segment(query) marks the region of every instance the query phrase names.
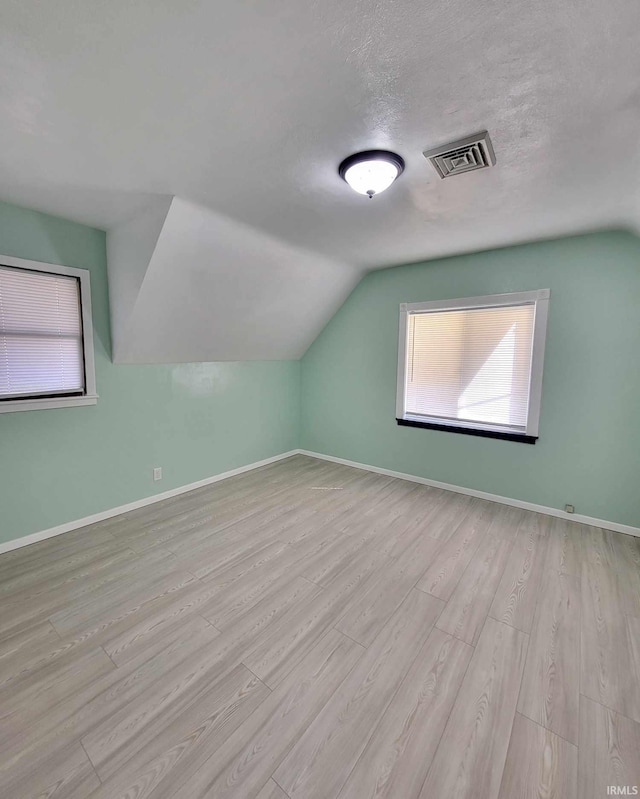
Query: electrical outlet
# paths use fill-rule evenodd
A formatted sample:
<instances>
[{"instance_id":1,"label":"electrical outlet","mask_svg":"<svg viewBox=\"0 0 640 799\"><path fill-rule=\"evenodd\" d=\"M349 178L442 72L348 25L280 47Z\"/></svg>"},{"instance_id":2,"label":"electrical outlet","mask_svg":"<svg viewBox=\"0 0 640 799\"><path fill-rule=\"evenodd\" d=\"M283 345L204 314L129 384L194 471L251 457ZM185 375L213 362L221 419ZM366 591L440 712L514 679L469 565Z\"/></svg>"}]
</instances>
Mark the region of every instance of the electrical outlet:
<instances>
[{"instance_id":1,"label":"electrical outlet","mask_svg":"<svg viewBox=\"0 0 640 799\"><path fill-rule=\"evenodd\" d=\"M573 513L576 511L575 510L574 506L570 504L566 504L565 507L565 512L568 513Z\"/></svg>"},{"instance_id":2,"label":"electrical outlet","mask_svg":"<svg viewBox=\"0 0 640 799\"><path fill-rule=\"evenodd\" d=\"M153 470L153 479L154 481L158 481L162 480L162 467L154 467Z\"/></svg>"}]
</instances>

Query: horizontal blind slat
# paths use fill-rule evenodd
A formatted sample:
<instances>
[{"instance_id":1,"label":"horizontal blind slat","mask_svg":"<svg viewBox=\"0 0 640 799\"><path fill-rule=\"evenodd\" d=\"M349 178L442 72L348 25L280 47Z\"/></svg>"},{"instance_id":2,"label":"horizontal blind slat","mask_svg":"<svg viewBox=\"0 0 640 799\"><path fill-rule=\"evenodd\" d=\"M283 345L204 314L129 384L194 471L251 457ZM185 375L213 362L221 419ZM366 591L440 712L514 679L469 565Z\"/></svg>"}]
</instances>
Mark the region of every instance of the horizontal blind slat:
<instances>
[{"instance_id":1,"label":"horizontal blind slat","mask_svg":"<svg viewBox=\"0 0 640 799\"><path fill-rule=\"evenodd\" d=\"M447 311L418 312L409 314L405 406L406 414L488 424L525 430L527 421L535 304Z\"/></svg>"},{"instance_id":2,"label":"horizontal blind slat","mask_svg":"<svg viewBox=\"0 0 640 799\"><path fill-rule=\"evenodd\" d=\"M81 312L78 279L71 276L32 271L13 267L0 266L0 400L24 395L33 396L85 391Z\"/></svg>"}]
</instances>

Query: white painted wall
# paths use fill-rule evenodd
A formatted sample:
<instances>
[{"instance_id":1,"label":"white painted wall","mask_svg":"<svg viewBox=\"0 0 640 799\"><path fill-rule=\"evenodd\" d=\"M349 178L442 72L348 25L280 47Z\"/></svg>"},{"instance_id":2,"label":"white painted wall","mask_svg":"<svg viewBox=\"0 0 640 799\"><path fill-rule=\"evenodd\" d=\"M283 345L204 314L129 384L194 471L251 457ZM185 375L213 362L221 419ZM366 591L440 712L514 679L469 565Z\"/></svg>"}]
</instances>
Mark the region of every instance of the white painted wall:
<instances>
[{"instance_id":1,"label":"white painted wall","mask_svg":"<svg viewBox=\"0 0 640 799\"><path fill-rule=\"evenodd\" d=\"M107 248L112 347L113 357L116 363L126 350L127 337L136 301L138 297L173 198L169 197L159 197L131 219L113 228L107 235Z\"/></svg>"},{"instance_id":2,"label":"white painted wall","mask_svg":"<svg viewBox=\"0 0 640 799\"><path fill-rule=\"evenodd\" d=\"M133 363L299 359L361 277L361 270L297 249L256 230L226 218L192 202L173 197L167 210L164 201L108 233L110 298L115 361Z\"/></svg>"}]
</instances>

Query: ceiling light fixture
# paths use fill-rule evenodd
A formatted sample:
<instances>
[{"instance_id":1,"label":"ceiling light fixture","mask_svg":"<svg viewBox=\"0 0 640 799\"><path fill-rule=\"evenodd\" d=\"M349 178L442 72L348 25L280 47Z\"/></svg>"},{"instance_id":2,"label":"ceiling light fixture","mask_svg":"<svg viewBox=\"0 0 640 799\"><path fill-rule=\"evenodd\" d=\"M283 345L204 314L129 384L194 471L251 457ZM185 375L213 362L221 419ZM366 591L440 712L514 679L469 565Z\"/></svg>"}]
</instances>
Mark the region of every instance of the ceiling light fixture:
<instances>
[{"instance_id":1,"label":"ceiling light fixture","mask_svg":"<svg viewBox=\"0 0 640 799\"><path fill-rule=\"evenodd\" d=\"M404 160L398 155L389 151L377 150L371 150L354 154L343 160L339 167L339 174L355 192L371 197L387 189L404 170Z\"/></svg>"}]
</instances>

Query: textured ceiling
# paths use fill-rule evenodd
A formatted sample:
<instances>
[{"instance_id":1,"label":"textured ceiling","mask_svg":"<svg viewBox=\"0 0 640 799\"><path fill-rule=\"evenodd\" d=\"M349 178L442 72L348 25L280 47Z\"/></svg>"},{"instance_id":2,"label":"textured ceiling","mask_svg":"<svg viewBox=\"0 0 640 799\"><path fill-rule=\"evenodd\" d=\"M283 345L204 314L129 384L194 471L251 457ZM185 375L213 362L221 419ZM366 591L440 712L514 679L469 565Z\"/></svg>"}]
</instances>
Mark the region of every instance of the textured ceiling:
<instances>
[{"instance_id":1,"label":"textured ceiling","mask_svg":"<svg viewBox=\"0 0 640 799\"><path fill-rule=\"evenodd\" d=\"M639 0L515 0L402 0L282 0L278 4L245 0L61 0L0 0L0 198L109 229L148 208L158 196L178 196L239 226L294 250L314 270L318 256L351 271L611 226L640 227L640 9ZM352 151L389 147L405 157L407 168L393 188L371 201L354 193L337 177L337 164ZM498 158L494 168L441 181L422 155L422 151L487 128ZM247 282L252 279L247 257L239 257Z\"/></svg>"}]
</instances>

